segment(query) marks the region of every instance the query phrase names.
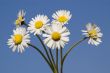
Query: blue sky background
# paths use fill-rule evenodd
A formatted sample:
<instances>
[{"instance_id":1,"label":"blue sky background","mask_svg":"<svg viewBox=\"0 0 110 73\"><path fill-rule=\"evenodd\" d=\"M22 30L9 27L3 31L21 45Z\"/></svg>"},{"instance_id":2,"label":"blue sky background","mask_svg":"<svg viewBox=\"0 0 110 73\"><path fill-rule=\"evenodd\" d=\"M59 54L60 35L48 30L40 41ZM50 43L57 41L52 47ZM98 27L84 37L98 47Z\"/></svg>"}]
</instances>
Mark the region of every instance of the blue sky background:
<instances>
[{"instance_id":1,"label":"blue sky background","mask_svg":"<svg viewBox=\"0 0 110 73\"><path fill-rule=\"evenodd\" d=\"M33 17L38 14L44 14L48 15L49 18L52 19L51 15L57 10L61 9L65 9L70 10L73 16L68 25L67 26L71 33L70 37L70 41L67 47L67 44L64 50L67 50L68 46L69 46L74 42L79 40L83 37L81 31L81 29L85 29L85 25L89 22L92 22L98 25L101 29L104 35L102 39L104 41L98 47L92 46L87 44L87 41L85 41L78 46L73 50L72 51L66 60L64 66L64 73L110 73L110 44L109 46L110 38L110 0L0 0L0 26L1 24L0 33L0 73L51 73L51 72L48 66L38 53L32 48L31 47L27 48L23 54L20 54L16 52L14 54L8 47L6 44L6 43L8 39L12 33L12 30L15 28L14 21L16 19L17 13L20 9L22 9L26 10L27 14L26 15L26 22L28 23L31 19ZM32 36L31 42L40 47L39 42L36 37L34 37Z\"/></svg>"}]
</instances>

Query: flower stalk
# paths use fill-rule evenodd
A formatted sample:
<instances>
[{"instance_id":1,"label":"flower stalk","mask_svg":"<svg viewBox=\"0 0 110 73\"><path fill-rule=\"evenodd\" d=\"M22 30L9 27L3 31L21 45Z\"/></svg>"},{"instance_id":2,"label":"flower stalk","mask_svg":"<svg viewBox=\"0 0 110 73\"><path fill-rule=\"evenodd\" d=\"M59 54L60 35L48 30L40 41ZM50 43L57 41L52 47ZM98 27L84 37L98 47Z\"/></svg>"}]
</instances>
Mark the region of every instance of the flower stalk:
<instances>
[{"instance_id":1,"label":"flower stalk","mask_svg":"<svg viewBox=\"0 0 110 73\"><path fill-rule=\"evenodd\" d=\"M59 69L58 64L58 49L56 49L56 67L57 73L59 73L58 67Z\"/></svg>"},{"instance_id":2,"label":"flower stalk","mask_svg":"<svg viewBox=\"0 0 110 73\"><path fill-rule=\"evenodd\" d=\"M52 61L51 60L48 52L47 49L42 40L39 36L39 35L36 34L37 37L41 43L44 49L49 60L52 65Z\"/></svg>"},{"instance_id":3,"label":"flower stalk","mask_svg":"<svg viewBox=\"0 0 110 73\"><path fill-rule=\"evenodd\" d=\"M61 47L60 52L60 73L63 73L63 62L62 64L63 60L62 62L63 58L63 49Z\"/></svg>"},{"instance_id":4,"label":"flower stalk","mask_svg":"<svg viewBox=\"0 0 110 73\"><path fill-rule=\"evenodd\" d=\"M63 64L65 60L68 55L71 51L71 50L77 46L82 42L88 38L86 37L83 38L71 46L70 48L66 53L63 58L62 62Z\"/></svg>"},{"instance_id":5,"label":"flower stalk","mask_svg":"<svg viewBox=\"0 0 110 73\"><path fill-rule=\"evenodd\" d=\"M55 66L55 62L54 57L52 53L52 50L49 48L50 55L53 63Z\"/></svg>"},{"instance_id":6,"label":"flower stalk","mask_svg":"<svg viewBox=\"0 0 110 73\"><path fill-rule=\"evenodd\" d=\"M54 70L52 66L46 57L40 49L35 46L31 44L27 44L32 47L39 52L39 53L44 59L51 69L53 72Z\"/></svg>"}]
</instances>

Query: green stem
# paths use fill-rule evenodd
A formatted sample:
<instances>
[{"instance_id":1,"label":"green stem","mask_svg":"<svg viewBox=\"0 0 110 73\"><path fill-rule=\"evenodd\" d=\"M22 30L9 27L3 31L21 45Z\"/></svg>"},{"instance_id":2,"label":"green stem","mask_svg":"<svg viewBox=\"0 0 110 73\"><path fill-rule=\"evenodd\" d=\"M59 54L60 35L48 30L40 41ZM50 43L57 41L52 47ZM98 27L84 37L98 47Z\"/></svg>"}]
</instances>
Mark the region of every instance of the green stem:
<instances>
[{"instance_id":1,"label":"green stem","mask_svg":"<svg viewBox=\"0 0 110 73\"><path fill-rule=\"evenodd\" d=\"M60 73L63 73L63 65L62 61L63 57L63 49L61 47L60 52Z\"/></svg>"},{"instance_id":2,"label":"green stem","mask_svg":"<svg viewBox=\"0 0 110 73\"><path fill-rule=\"evenodd\" d=\"M56 48L56 65L57 73L59 73L58 68L58 48Z\"/></svg>"},{"instance_id":3,"label":"green stem","mask_svg":"<svg viewBox=\"0 0 110 73\"><path fill-rule=\"evenodd\" d=\"M55 64L54 57L50 48L49 49L50 54L52 61L52 63L54 68L54 72L56 73L57 71Z\"/></svg>"},{"instance_id":4,"label":"green stem","mask_svg":"<svg viewBox=\"0 0 110 73\"><path fill-rule=\"evenodd\" d=\"M30 46L36 49L44 59L47 63L51 69L53 71L54 71L51 65L48 60L42 52L42 51L35 46L31 44L27 44Z\"/></svg>"},{"instance_id":5,"label":"green stem","mask_svg":"<svg viewBox=\"0 0 110 73\"><path fill-rule=\"evenodd\" d=\"M62 62L63 64L66 58L73 48L80 44L81 42L87 39L87 37L85 37L83 38L71 46L70 48L66 53L63 58Z\"/></svg>"},{"instance_id":6,"label":"green stem","mask_svg":"<svg viewBox=\"0 0 110 73\"><path fill-rule=\"evenodd\" d=\"M54 57L50 48L49 49L50 54L53 64L55 65Z\"/></svg>"},{"instance_id":7,"label":"green stem","mask_svg":"<svg viewBox=\"0 0 110 73\"><path fill-rule=\"evenodd\" d=\"M49 60L52 65L52 61L51 60L48 52L45 45L44 44L41 38L37 35L36 35L39 40L41 43L44 49Z\"/></svg>"}]
</instances>

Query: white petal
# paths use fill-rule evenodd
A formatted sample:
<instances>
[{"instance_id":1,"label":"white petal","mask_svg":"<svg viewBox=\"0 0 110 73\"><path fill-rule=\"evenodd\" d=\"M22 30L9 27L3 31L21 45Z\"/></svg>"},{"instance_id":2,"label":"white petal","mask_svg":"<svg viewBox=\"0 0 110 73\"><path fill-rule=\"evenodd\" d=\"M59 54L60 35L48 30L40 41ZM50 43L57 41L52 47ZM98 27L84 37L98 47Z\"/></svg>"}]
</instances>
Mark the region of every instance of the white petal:
<instances>
[{"instance_id":1,"label":"white petal","mask_svg":"<svg viewBox=\"0 0 110 73\"><path fill-rule=\"evenodd\" d=\"M65 42L68 42L69 41L69 37L62 37L61 40Z\"/></svg>"},{"instance_id":2,"label":"white petal","mask_svg":"<svg viewBox=\"0 0 110 73\"><path fill-rule=\"evenodd\" d=\"M61 47L60 46L60 42L58 42L60 41L56 42L57 48L60 49Z\"/></svg>"},{"instance_id":3,"label":"white petal","mask_svg":"<svg viewBox=\"0 0 110 73\"><path fill-rule=\"evenodd\" d=\"M50 36L48 39L47 37L44 41L45 45L46 44L51 40Z\"/></svg>"},{"instance_id":4,"label":"white petal","mask_svg":"<svg viewBox=\"0 0 110 73\"><path fill-rule=\"evenodd\" d=\"M66 32L61 34L62 36L66 36L70 35L70 32Z\"/></svg>"},{"instance_id":5,"label":"white petal","mask_svg":"<svg viewBox=\"0 0 110 73\"><path fill-rule=\"evenodd\" d=\"M44 37L49 37L51 35L45 34L41 35Z\"/></svg>"},{"instance_id":6,"label":"white petal","mask_svg":"<svg viewBox=\"0 0 110 73\"><path fill-rule=\"evenodd\" d=\"M14 53L15 51L17 47L18 46L14 46L12 50Z\"/></svg>"},{"instance_id":7,"label":"white petal","mask_svg":"<svg viewBox=\"0 0 110 73\"><path fill-rule=\"evenodd\" d=\"M98 46L100 43L96 41L93 41L94 45Z\"/></svg>"},{"instance_id":8,"label":"white petal","mask_svg":"<svg viewBox=\"0 0 110 73\"><path fill-rule=\"evenodd\" d=\"M104 35L102 33L98 33L97 35L98 37L102 37Z\"/></svg>"},{"instance_id":9,"label":"white petal","mask_svg":"<svg viewBox=\"0 0 110 73\"><path fill-rule=\"evenodd\" d=\"M96 38L98 39L96 41L100 43L101 42L102 42L100 38Z\"/></svg>"},{"instance_id":10,"label":"white petal","mask_svg":"<svg viewBox=\"0 0 110 73\"><path fill-rule=\"evenodd\" d=\"M51 40L47 43L48 47L52 48L53 42L54 44L53 40Z\"/></svg>"},{"instance_id":11,"label":"white petal","mask_svg":"<svg viewBox=\"0 0 110 73\"><path fill-rule=\"evenodd\" d=\"M86 30L80 30L85 33L88 31Z\"/></svg>"},{"instance_id":12,"label":"white petal","mask_svg":"<svg viewBox=\"0 0 110 73\"><path fill-rule=\"evenodd\" d=\"M92 29L92 25L93 24L89 23L86 25L87 30L91 30Z\"/></svg>"},{"instance_id":13,"label":"white petal","mask_svg":"<svg viewBox=\"0 0 110 73\"><path fill-rule=\"evenodd\" d=\"M101 31L99 27L94 28L98 31L96 32L100 32Z\"/></svg>"},{"instance_id":14,"label":"white petal","mask_svg":"<svg viewBox=\"0 0 110 73\"><path fill-rule=\"evenodd\" d=\"M88 44L91 44L92 41L91 38L88 40Z\"/></svg>"}]
</instances>

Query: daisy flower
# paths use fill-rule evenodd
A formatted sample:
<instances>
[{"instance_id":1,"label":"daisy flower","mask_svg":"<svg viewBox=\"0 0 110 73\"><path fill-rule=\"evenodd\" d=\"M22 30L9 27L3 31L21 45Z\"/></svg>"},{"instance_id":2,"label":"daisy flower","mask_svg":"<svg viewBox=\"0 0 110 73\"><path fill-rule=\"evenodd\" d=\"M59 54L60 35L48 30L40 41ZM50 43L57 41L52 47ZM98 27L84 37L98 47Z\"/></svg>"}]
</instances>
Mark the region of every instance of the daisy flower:
<instances>
[{"instance_id":1,"label":"daisy flower","mask_svg":"<svg viewBox=\"0 0 110 73\"><path fill-rule=\"evenodd\" d=\"M69 40L68 34L69 36L70 34L69 30L65 27L61 26L63 25L56 24L52 24L52 26L50 26L46 27L45 34L43 34L43 37L46 37L46 39L44 39L44 43L50 48L54 49L55 48L60 49L62 47L63 49L65 45Z\"/></svg>"},{"instance_id":2,"label":"daisy flower","mask_svg":"<svg viewBox=\"0 0 110 73\"><path fill-rule=\"evenodd\" d=\"M32 34L33 32L35 36L37 34L40 35L42 34L42 32L48 24L49 20L50 21L46 15L38 15L34 18L32 18L32 19L29 23L28 31L29 30Z\"/></svg>"},{"instance_id":3,"label":"daisy flower","mask_svg":"<svg viewBox=\"0 0 110 73\"><path fill-rule=\"evenodd\" d=\"M86 29L88 30L82 30L83 34L84 35L89 38L88 44L96 45L96 46L102 42L101 39L101 38L103 34L101 32L100 28L94 24L89 23L86 25Z\"/></svg>"},{"instance_id":4,"label":"daisy flower","mask_svg":"<svg viewBox=\"0 0 110 73\"><path fill-rule=\"evenodd\" d=\"M22 25L25 19L24 17L26 13L26 12L23 11L25 10L21 10L18 12L18 16L17 17L19 18L16 19L15 24L18 26Z\"/></svg>"},{"instance_id":5,"label":"daisy flower","mask_svg":"<svg viewBox=\"0 0 110 73\"><path fill-rule=\"evenodd\" d=\"M51 16L55 19L51 22L55 23L59 23L63 25L66 24L68 24L68 21L71 19L72 15L71 13L70 15L70 11L64 10L57 10L59 11L55 11L57 12L55 13Z\"/></svg>"},{"instance_id":6,"label":"daisy flower","mask_svg":"<svg viewBox=\"0 0 110 73\"><path fill-rule=\"evenodd\" d=\"M17 30L13 30L13 36L12 34L10 40L9 38L7 43L10 47L11 49L12 47L12 51L15 52L17 50L19 50L17 51L22 53L25 49L24 48L28 47L28 43L30 43L29 37L30 39L30 37L28 33L25 28L21 27L17 28L15 29Z\"/></svg>"}]
</instances>

